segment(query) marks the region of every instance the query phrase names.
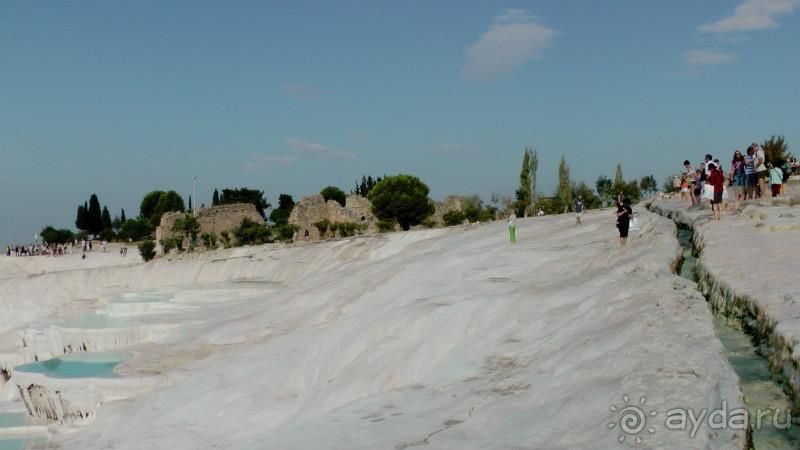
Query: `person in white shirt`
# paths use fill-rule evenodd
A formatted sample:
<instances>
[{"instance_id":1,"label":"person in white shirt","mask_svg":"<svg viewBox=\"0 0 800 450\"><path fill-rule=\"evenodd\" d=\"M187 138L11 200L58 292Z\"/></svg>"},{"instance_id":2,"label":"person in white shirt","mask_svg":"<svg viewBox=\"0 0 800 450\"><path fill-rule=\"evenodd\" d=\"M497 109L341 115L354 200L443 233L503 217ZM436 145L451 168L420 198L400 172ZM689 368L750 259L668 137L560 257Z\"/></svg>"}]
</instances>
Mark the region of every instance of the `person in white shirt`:
<instances>
[{"instance_id":1,"label":"person in white shirt","mask_svg":"<svg viewBox=\"0 0 800 450\"><path fill-rule=\"evenodd\" d=\"M757 144L753 142L753 146L756 150L755 155L755 164L754 162L761 197L767 197L767 185L768 169L766 165L766 159L764 150Z\"/></svg>"}]
</instances>

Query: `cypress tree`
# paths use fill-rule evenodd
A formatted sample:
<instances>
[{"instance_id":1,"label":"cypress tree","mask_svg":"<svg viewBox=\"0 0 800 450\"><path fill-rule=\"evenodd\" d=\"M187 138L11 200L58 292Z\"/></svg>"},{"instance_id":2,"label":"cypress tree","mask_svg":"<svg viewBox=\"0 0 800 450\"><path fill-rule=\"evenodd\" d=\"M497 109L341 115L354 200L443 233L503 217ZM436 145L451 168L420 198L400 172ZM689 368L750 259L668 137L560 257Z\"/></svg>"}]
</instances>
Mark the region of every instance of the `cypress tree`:
<instances>
[{"instance_id":1,"label":"cypress tree","mask_svg":"<svg viewBox=\"0 0 800 450\"><path fill-rule=\"evenodd\" d=\"M86 203L82 204L84 205L79 205L77 211L75 223L76 228L83 231L88 231L88 209Z\"/></svg>"},{"instance_id":2,"label":"cypress tree","mask_svg":"<svg viewBox=\"0 0 800 450\"><path fill-rule=\"evenodd\" d=\"M531 182L531 186L530 190L531 196L531 203L535 204L537 197L537 182L538 160L538 151L534 151L530 158L530 166L529 174Z\"/></svg>"},{"instance_id":3,"label":"cypress tree","mask_svg":"<svg viewBox=\"0 0 800 450\"><path fill-rule=\"evenodd\" d=\"M102 221L102 213L99 202L98 198L96 194L92 194L89 201L88 214L88 225L89 227L88 232L93 235L98 235L102 229L103 224Z\"/></svg>"},{"instance_id":4,"label":"cypress tree","mask_svg":"<svg viewBox=\"0 0 800 450\"><path fill-rule=\"evenodd\" d=\"M515 212L518 217L524 217L531 203L531 192L530 163L531 155L530 151L527 147L524 152L520 177L520 182L519 187L516 192L516 197Z\"/></svg>"},{"instance_id":5,"label":"cypress tree","mask_svg":"<svg viewBox=\"0 0 800 450\"><path fill-rule=\"evenodd\" d=\"M559 167L559 176L558 195L563 207L567 209L572 207L572 185L570 179L570 171L564 156L562 156Z\"/></svg>"},{"instance_id":6,"label":"cypress tree","mask_svg":"<svg viewBox=\"0 0 800 450\"><path fill-rule=\"evenodd\" d=\"M102 210L101 217L102 226L102 230L107 230L112 228L112 221L109 210L104 206Z\"/></svg>"},{"instance_id":7,"label":"cypress tree","mask_svg":"<svg viewBox=\"0 0 800 450\"><path fill-rule=\"evenodd\" d=\"M220 205L219 204L220 202L219 193L217 189L215 189L213 194L212 201L212 206Z\"/></svg>"},{"instance_id":8,"label":"cypress tree","mask_svg":"<svg viewBox=\"0 0 800 450\"><path fill-rule=\"evenodd\" d=\"M125 208L121 209L120 222L123 223L126 221L126 217L124 209Z\"/></svg>"}]
</instances>

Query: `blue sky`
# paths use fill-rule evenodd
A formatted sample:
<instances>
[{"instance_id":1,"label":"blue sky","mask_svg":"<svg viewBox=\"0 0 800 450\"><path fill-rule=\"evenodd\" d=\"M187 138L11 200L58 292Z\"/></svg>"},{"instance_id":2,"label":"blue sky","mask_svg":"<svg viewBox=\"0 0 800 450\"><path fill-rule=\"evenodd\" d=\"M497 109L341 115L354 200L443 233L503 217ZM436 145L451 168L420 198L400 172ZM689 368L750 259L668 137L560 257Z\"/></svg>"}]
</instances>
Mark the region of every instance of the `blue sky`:
<instances>
[{"instance_id":1,"label":"blue sky","mask_svg":"<svg viewBox=\"0 0 800 450\"><path fill-rule=\"evenodd\" d=\"M413 173L428 183L435 199L450 194L511 194L516 186L523 147L532 145L540 154L539 191L552 192L560 156L566 156L574 178L592 183L601 173L611 177L620 161L628 178L652 174L660 181L686 158L697 160L707 151L728 158L733 149L783 133L791 146L800 139L800 113L797 81L800 68L800 0L674 1L637 0L595 1L253 1L221 2L195 1L49 2L5 1L0 6L0 165L2 172L0 242L29 241L45 224L73 228L75 208L95 191L115 215L121 207L134 217L141 197L151 189L174 189L188 197L194 175L199 176L198 202L209 202L214 187L247 186L265 190L271 203L284 191L299 198L332 183L348 190L361 174Z\"/></svg>"}]
</instances>

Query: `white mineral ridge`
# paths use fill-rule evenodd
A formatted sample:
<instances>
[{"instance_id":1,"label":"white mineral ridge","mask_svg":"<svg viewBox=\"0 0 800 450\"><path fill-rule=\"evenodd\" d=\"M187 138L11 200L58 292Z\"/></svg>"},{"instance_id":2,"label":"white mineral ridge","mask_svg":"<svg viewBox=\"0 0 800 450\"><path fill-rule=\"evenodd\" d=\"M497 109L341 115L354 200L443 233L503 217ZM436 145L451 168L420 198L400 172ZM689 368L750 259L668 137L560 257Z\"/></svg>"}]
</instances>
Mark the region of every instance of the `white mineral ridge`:
<instances>
[{"instance_id":1,"label":"white mineral ridge","mask_svg":"<svg viewBox=\"0 0 800 450\"><path fill-rule=\"evenodd\" d=\"M135 392L125 400L104 402L90 425L54 437L64 449L402 449L422 446L433 449L744 449L743 431L701 429L693 439L688 432L665 429L665 412L673 408L714 409L726 400L729 410L743 405L735 376L713 332L711 313L693 285L670 272L678 250L673 223L641 209L641 229L621 251L611 211L590 212L579 229L570 215L518 220L517 244L509 243L505 222L359 238L294 247L250 247L175 258L127 267L103 267L0 280L1 331L18 332L37 319L102 305L126 290L154 289L167 293L186 323L163 340L134 346L134 357L118 369L123 378L159 375L167 382L145 393ZM619 417L610 407L625 408L624 398L657 416L649 418L639 446L630 435L622 445Z\"/></svg>"}]
</instances>

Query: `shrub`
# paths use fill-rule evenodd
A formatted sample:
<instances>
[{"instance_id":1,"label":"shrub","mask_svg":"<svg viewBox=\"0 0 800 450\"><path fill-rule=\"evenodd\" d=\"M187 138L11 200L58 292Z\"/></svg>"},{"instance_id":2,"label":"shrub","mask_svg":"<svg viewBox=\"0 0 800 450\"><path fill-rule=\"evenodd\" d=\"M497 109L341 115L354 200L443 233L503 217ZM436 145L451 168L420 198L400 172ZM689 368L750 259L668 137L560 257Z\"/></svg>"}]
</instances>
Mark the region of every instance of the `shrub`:
<instances>
[{"instance_id":1,"label":"shrub","mask_svg":"<svg viewBox=\"0 0 800 450\"><path fill-rule=\"evenodd\" d=\"M233 233L236 238L237 245L257 245L271 242L271 233L269 227L263 224L260 224L248 218L244 218L239 227L233 230Z\"/></svg>"},{"instance_id":2,"label":"shrub","mask_svg":"<svg viewBox=\"0 0 800 450\"><path fill-rule=\"evenodd\" d=\"M320 234L324 236L331 228L333 224L327 219L324 219L324 220L317 222L316 221L313 225L319 230Z\"/></svg>"},{"instance_id":3,"label":"shrub","mask_svg":"<svg viewBox=\"0 0 800 450\"><path fill-rule=\"evenodd\" d=\"M177 219L173 225L172 231L176 233L181 233L187 240L188 238L190 248L192 248L195 240L200 229L200 225L197 219L190 214L185 214L184 216Z\"/></svg>"},{"instance_id":4,"label":"shrub","mask_svg":"<svg viewBox=\"0 0 800 450\"><path fill-rule=\"evenodd\" d=\"M232 242L230 234L227 230L225 230L220 233L220 239L223 244L224 248L229 248L232 246Z\"/></svg>"},{"instance_id":5,"label":"shrub","mask_svg":"<svg viewBox=\"0 0 800 450\"><path fill-rule=\"evenodd\" d=\"M379 220L377 223L379 231L382 232L390 232L395 230L396 222L393 220Z\"/></svg>"},{"instance_id":6,"label":"shrub","mask_svg":"<svg viewBox=\"0 0 800 450\"><path fill-rule=\"evenodd\" d=\"M349 237L354 236L356 232L359 228L358 224L351 222L343 222L334 224L334 229L338 230L339 236L344 237Z\"/></svg>"},{"instance_id":7,"label":"shrub","mask_svg":"<svg viewBox=\"0 0 800 450\"><path fill-rule=\"evenodd\" d=\"M182 251L182 247L183 239L175 237L170 237L172 238L162 239L160 242L165 254L176 248L180 251Z\"/></svg>"},{"instance_id":8,"label":"shrub","mask_svg":"<svg viewBox=\"0 0 800 450\"><path fill-rule=\"evenodd\" d=\"M206 248L210 249L216 246L216 244L217 238L215 234L209 233L205 233L201 235L201 238Z\"/></svg>"},{"instance_id":9,"label":"shrub","mask_svg":"<svg viewBox=\"0 0 800 450\"><path fill-rule=\"evenodd\" d=\"M465 220L465 215L460 211L449 211L443 215L443 219L446 226L451 226L460 225Z\"/></svg>"},{"instance_id":10,"label":"shrub","mask_svg":"<svg viewBox=\"0 0 800 450\"><path fill-rule=\"evenodd\" d=\"M297 232L299 228L298 226L291 224L285 224L274 227L275 235L277 239L285 242L293 240L295 232Z\"/></svg>"},{"instance_id":11,"label":"shrub","mask_svg":"<svg viewBox=\"0 0 800 450\"><path fill-rule=\"evenodd\" d=\"M138 245L139 252L142 257L146 262L152 260L155 256L155 242L151 240L145 240Z\"/></svg>"}]
</instances>

